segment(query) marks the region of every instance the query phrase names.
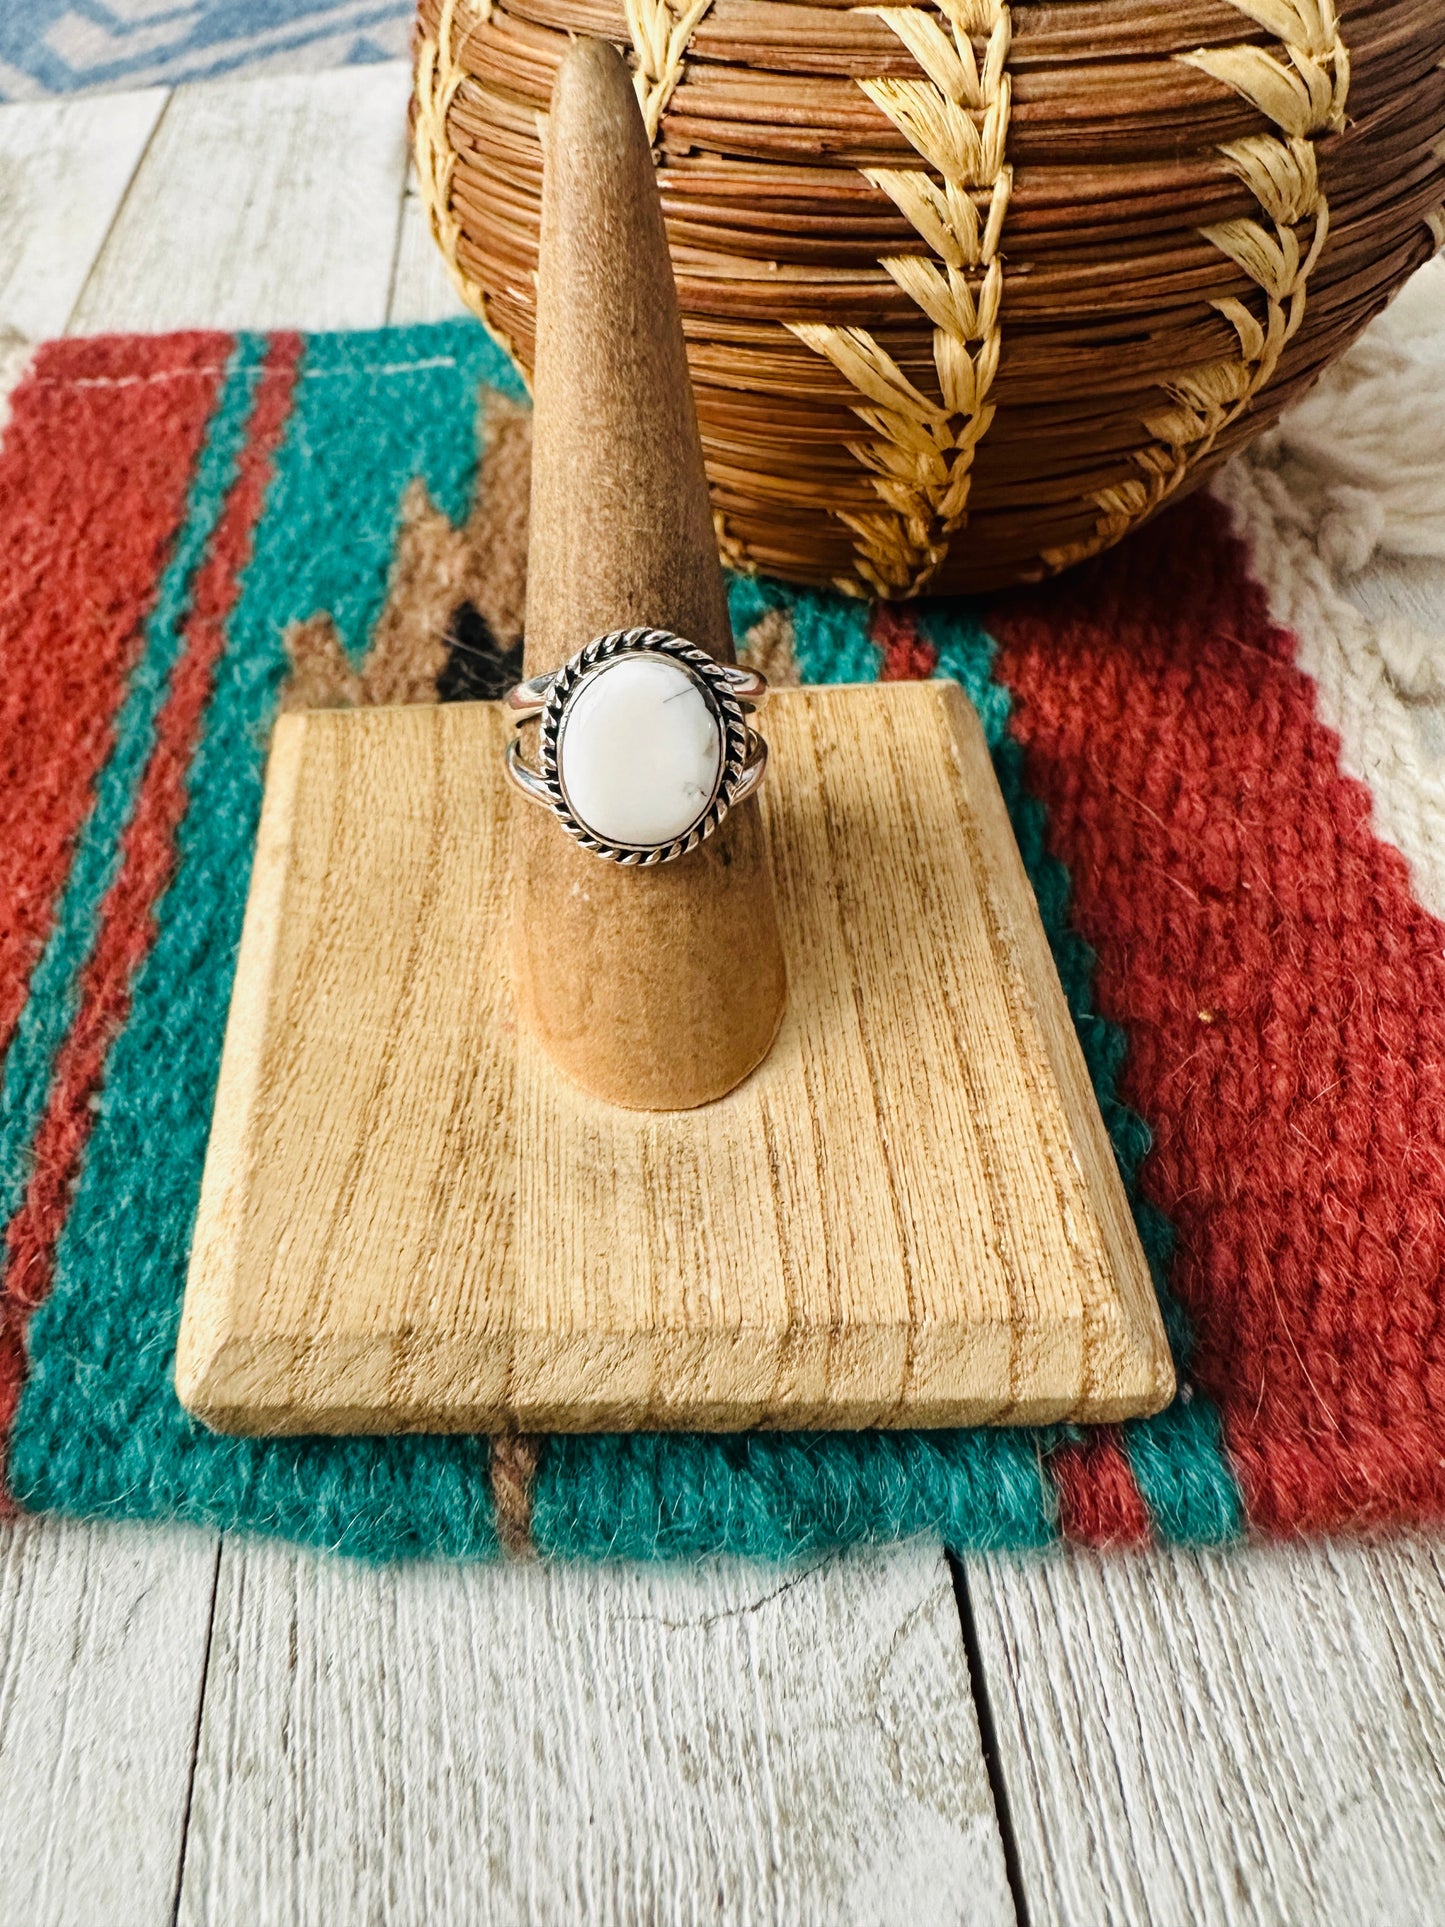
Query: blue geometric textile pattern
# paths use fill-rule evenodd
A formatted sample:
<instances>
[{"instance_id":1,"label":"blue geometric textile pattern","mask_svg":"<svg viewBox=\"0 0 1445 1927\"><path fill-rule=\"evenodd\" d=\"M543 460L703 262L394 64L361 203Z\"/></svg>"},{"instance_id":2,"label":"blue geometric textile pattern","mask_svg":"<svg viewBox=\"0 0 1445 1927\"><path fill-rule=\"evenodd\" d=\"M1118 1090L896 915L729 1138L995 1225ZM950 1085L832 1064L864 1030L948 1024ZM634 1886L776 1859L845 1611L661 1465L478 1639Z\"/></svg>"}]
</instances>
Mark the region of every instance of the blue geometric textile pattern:
<instances>
[{"instance_id":1,"label":"blue geometric textile pattern","mask_svg":"<svg viewBox=\"0 0 1445 1927\"><path fill-rule=\"evenodd\" d=\"M91 91L165 85L245 72L316 69L405 57L413 11L411 0L191 0L30 0L4 0L0 7L0 101Z\"/></svg>"}]
</instances>

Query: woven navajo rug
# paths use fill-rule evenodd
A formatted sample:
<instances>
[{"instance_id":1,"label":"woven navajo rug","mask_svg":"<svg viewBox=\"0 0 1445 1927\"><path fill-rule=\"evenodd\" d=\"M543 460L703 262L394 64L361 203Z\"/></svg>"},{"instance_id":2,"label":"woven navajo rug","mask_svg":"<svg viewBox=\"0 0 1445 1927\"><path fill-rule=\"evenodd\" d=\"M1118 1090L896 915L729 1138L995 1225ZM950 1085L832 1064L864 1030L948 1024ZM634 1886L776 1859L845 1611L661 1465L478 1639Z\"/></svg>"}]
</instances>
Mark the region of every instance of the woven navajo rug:
<instances>
[{"instance_id":1,"label":"woven navajo rug","mask_svg":"<svg viewBox=\"0 0 1445 1927\"><path fill-rule=\"evenodd\" d=\"M933 1530L954 1548L1228 1539L1421 1523L1445 1517L1445 780L1421 742L1406 673L1338 587L1321 534L1342 497L1291 487L1287 450L1234 468L1112 554L1052 583L984 604L869 605L738 577L730 592L741 649L779 681L954 676L978 707L1165 1309L1181 1375L1173 1409L1122 1429L787 1436L245 1441L212 1436L181 1412L170 1384L178 1315L272 721L279 707L493 697L517 674L523 609L528 419L514 375L478 327L461 322L367 334L75 339L42 347L19 372L0 444L0 1218L0 1423L8 1504L69 1513L188 1519L269 1532L366 1555L794 1553Z\"/></svg>"}]
</instances>

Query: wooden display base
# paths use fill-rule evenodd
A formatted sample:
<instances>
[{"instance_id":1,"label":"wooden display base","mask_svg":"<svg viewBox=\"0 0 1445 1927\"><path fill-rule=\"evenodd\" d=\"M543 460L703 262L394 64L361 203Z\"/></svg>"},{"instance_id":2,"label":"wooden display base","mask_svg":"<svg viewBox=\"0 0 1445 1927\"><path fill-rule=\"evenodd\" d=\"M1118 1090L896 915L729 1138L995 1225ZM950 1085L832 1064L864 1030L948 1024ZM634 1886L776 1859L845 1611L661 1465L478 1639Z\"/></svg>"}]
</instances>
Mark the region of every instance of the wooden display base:
<instances>
[{"instance_id":1,"label":"wooden display base","mask_svg":"<svg viewBox=\"0 0 1445 1927\"><path fill-rule=\"evenodd\" d=\"M907 1426L1115 1419L1159 1409L1174 1381L1154 1293L976 717L956 686L935 682L782 692L766 708L773 763L763 796L791 989L773 1052L732 1095L695 1111L651 1114L610 1107L566 1083L513 1015L508 964L512 795L501 776L506 723L490 704L283 716L277 727L196 1230L176 1371L182 1402L213 1427L247 1433Z\"/></svg>"}]
</instances>

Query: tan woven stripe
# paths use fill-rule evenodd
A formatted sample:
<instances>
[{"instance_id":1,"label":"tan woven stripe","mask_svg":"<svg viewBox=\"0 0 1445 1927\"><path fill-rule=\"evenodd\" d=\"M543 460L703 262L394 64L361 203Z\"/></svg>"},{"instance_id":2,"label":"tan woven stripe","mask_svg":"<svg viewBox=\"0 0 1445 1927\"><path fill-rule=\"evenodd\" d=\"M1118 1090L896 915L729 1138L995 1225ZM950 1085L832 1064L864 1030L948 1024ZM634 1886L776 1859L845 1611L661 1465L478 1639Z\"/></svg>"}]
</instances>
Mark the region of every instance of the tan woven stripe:
<instances>
[{"instance_id":1,"label":"tan woven stripe","mask_svg":"<svg viewBox=\"0 0 1445 1927\"><path fill-rule=\"evenodd\" d=\"M739 659L745 666L761 672L773 688L798 686L801 679L795 655L795 637L791 610L775 607L767 611L750 629L739 647Z\"/></svg>"},{"instance_id":2,"label":"tan woven stripe","mask_svg":"<svg viewBox=\"0 0 1445 1927\"><path fill-rule=\"evenodd\" d=\"M489 1457L489 1471L498 1537L504 1552L511 1560L536 1557L532 1538L532 1510L535 1481L543 1440L530 1434L492 1438Z\"/></svg>"},{"instance_id":3,"label":"tan woven stripe","mask_svg":"<svg viewBox=\"0 0 1445 1927\"><path fill-rule=\"evenodd\" d=\"M282 710L431 703L437 701L437 680L448 661L447 628L452 611L466 598L476 565L467 534L431 503L424 482L414 477L403 493L384 602L370 637L365 659L358 668L349 661L331 614L320 612L287 628L284 639L292 667L280 699Z\"/></svg>"},{"instance_id":4,"label":"tan woven stripe","mask_svg":"<svg viewBox=\"0 0 1445 1927\"><path fill-rule=\"evenodd\" d=\"M937 0L948 29L935 12L920 6L862 8L884 22L913 54L923 79L859 79L858 87L893 123L932 169L863 169L864 177L892 200L937 257L887 256L879 264L934 324L933 355L942 404L921 393L868 330L820 324L787 324L798 338L831 361L868 403L854 410L874 437L848 446L870 475L883 507L871 513L836 512L854 534L856 578L837 583L845 591L897 597L915 596L932 580L966 518L975 448L995 417L989 396L999 360L1003 274L1000 243L1013 183L1005 152L1012 90L1006 65L1011 43L1011 13L1005 0Z\"/></svg>"},{"instance_id":5,"label":"tan woven stripe","mask_svg":"<svg viewBox=\"0 0 1445 1927\"><path fill-rule=\"evenodd\" d=\"M1240 354L1197 366L1163 384L1173 405L1144 420L1154 442L1133 457L1141 474L1092 497L1098 515L1090 537L1043 553L1048 566L1059 569L1109 546L1168 499L1274 376L1281 355L1304 321L1308 280L1329 235L1329 207L1318 179L1314 138L1343 125L1350 74L1349 53L1339 33L1334 0L1229 0L1240 11L1279 38L1280 52L1250 44L1199 51L1176 58L1210 75L1254 105L1277 130L1225 144L1218 150L1225 163L1251 190L1265 219L1240 218L1200 229L1200 233L1248 275L1263 298L1253 305L1229 296L1211 302L1238 336Z\"/></svg>"}]
</instances>

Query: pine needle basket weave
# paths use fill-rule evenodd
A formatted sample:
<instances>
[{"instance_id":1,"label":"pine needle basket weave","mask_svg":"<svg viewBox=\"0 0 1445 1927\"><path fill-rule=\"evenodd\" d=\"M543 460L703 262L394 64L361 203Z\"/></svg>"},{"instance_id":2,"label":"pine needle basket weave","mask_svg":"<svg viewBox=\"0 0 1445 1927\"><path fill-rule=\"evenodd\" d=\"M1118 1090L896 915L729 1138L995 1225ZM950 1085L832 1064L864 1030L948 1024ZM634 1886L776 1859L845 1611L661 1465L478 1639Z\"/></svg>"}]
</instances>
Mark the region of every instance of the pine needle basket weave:
<instances>
[{"instance_id":1,"label":"pine needle basket weave","mask_svg":"<svg viewBox=\"0 0 1445 1927\"><path fill-rule=\"evenodd\" d=\"M885 598L983 589L1047 574L1109 546L1256 434L1342 350L1445 234L1445 0L936 0L936 4L855 7L826 0L420 0L413 127L417 166L436 236L467 305L530 367L543 122L555 72L573 33L603 35L627 51L655 149L722 549L734 567Z\"/></svg>"}]
</instances>

